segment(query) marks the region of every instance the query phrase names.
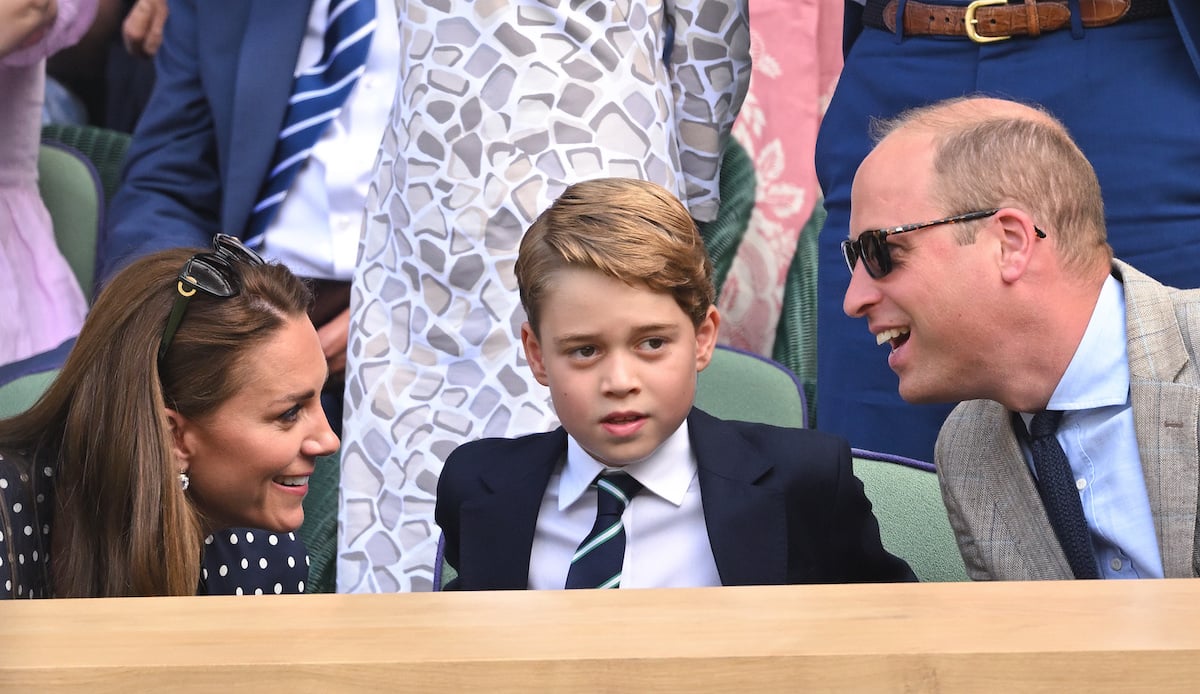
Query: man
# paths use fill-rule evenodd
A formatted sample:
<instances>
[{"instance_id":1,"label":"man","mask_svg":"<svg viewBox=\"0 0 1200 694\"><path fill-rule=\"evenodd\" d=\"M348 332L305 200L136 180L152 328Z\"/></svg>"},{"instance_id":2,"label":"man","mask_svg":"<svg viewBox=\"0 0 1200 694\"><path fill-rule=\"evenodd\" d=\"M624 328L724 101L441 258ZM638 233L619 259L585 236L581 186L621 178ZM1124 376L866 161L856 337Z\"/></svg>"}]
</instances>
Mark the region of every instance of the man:
<instances>
[{"instance_id":1,"label":"man","mask_svg":"<svg viewBox=\"0 0 1200 694\"><path fill-rule=\"evenodd\" d=\"M885 136L858 169L851 193L850 237L842 251L853 272L843 303L847 315L865 318L877 343L890 345L888 364L899 378L899 395L909 403L961 402L942 427L935 454L944 499L969 575L976 579L1059 579L1075 577L1185 577L1195 576L1200 377L1195 358L1200 292L1169 289L1113 257L1106 240L1104 207L1094 170L1059 122L1046 113L1013 102L971 97L910 111L883 129Z\"/></svg>"},{"instance_id":2,"label":"man","mask_svg":"<svg viewBox=\"0 0 1200 694\"><path fill-rule=\"evenodd\" d=\"M840 300L847 286L837 245L848 233L851 186L855 170L872 147L868 124L872 117L890 118L907 109L962 95L982 93L1041 104L1064 123L1097 172L1106 202L1109 240L1117 255L1164 283L1179 287L1200 287L1200 246L1180 241L1196 238L1200 212L1200 179L1178 173L1200 167L1200 138L1194 125L1200 104L1200 3L1189 0L1013 0L999 3L962 0L846 0L846 62L819 133L815 163L828 215L819 243L817 359L819 393L818 420L822 429L847 437L855 446L929 460L939 428L950 408L938 405L908 406L896 394L894 376L870 356L875 348L864 333L841 313ZM907 422L902 432L890 427L898 417Z\"/></svg>"},{"instance_id":3,"label":"man","mask_svg":"<svg viewBox=\"0 0 1200 694\"><path fill-rule=\"evenodd\" d=\"M216 231L238 236L268 259L281 261L299 275L315 280L316 304L312 313L332 373L326 414L340 431L340 394L349 323L349 282L354 270L363 206L375 158L394 96L399 62L399 40L393 2L362 0L374 8L374 17L337 47L338 52L361 41L367 48L361 71L345 77L353 87L306 156L275 208L263 204L283 147L280 136L288 126L294 78L315 72L328 58L326 47L334 17L349 16L350 0L315 0L299 3L173 0L156 63L156 86L131 143L122 187L114 199L100 261L103 278L134 258L157 249L179 246L206 247Z\"/></svg>"}]
</instances>

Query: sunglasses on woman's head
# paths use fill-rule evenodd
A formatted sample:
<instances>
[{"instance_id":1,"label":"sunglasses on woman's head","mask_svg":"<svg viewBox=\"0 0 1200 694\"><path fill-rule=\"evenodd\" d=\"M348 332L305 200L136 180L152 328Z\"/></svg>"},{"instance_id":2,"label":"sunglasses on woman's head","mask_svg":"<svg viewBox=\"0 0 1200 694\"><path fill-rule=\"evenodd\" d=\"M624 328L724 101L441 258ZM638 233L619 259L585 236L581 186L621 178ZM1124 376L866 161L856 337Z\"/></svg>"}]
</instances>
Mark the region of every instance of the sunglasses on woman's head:
<instances>
[{"instance_id":1,"label":"sunglasses on woman's head","mask_svg":"<svg viewBox=\"0 0 1200 694\"><path fill-rule=\"evenodd\" d=\"M157 357L161 364L184 316L191 297L199 290L218 298L227 298L237 295L241 288L241 276L236 267L238 263L249 265L261 265L265 263L257 253L249 249L238 238L225 234L217 234L213 241L213 251L199 253L191 257L184 265L177 278L177 296L163 332Z\"/></svg>"}]
</instances>

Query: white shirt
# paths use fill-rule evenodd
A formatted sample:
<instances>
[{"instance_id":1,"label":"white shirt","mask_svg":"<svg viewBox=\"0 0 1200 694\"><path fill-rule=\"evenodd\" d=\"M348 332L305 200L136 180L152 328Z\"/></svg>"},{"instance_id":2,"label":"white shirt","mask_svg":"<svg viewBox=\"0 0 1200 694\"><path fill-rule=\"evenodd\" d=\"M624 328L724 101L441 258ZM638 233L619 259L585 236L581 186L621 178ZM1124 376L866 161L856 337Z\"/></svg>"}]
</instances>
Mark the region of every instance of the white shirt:
<instances>
[{"instance_id":1,"label":"white shirt","mask_svg":"<svg viewBox=\"0 0 1200 694\"><path fill-rule=\"evenodd\" d=\"M1103 578L1162 578L1163 568L1134 428L1134 418L1129 393L1130 380L1123 285L1112 276L1107 277L1082 341L1045 409L1065 411L1056 436L1067 456L1080 497L1101 574ZM1022 439L1026 459L1033 470L1031 453ZM1021 413L1027 429L1033 415Z\"/></svg>"},{"instance_id":2,"label":"white shirt","mask_svg":"<svg viewBox=\"0 0 1200 694\"><path fill-rule=\"evenodd\" d=\"M264 234L263 256L286 264L296 274L307 277L350 281L353 274L364 214L366 193L372 179L373 167L385 129L390 123L390 112L398 82L400 48L395 6L392 0L377 0L377 18L364 71L337 117L328 124ZM316 64L322 56L329 0L315 0L310 11L306 32L299 51L296 74Z\"/></svg>"},{"instance_id":3,"label":"white shirt","mask_svg":"<svg viewBox=\"0 0 1200 694\"><path fill-rule=\"evenodd\" d=\"M621 468L645 486L627 506L622 517L626 535L626 548L620 588L716 586L722 585L710 544L701 503L696 461L691 449L686 420L650 457ZM591 483L606 467L592 457L569 435L566 463L551 476L539 512L530 558L529 589L563 589L574 552L593 527L597 512L597 493Z\"/></svg>"}]
</instances>

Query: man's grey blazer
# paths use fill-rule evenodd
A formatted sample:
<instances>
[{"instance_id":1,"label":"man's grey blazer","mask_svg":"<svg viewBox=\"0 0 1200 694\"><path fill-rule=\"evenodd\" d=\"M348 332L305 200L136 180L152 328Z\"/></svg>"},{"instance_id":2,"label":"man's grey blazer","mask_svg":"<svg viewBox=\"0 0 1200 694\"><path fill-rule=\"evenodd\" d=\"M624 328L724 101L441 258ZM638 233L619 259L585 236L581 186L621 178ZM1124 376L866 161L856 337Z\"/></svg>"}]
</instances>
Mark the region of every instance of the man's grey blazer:
<instances>
[{"instance_id":1,"label":"man's grey blazer","mask_svg":"<svg viewBox=\"0 0 1200 694\"><path fill-rule=\"evenodd\" d=\"M1195 356L1200 338L1200 291L1169 288L1119 261L1113 261L1113 275L1123 283L1125 292L1130 386L1137 442L1166 578L1198 576L1197 533L1198 481L1200 474L1200 376ZM935 458L944 501L969 575L975 580L1072 579L1072 572L1050 525L1012 427L1012 413L994 401L977 400L961 403L944 423L937 442Z\"/></svg>"}]
</instances>

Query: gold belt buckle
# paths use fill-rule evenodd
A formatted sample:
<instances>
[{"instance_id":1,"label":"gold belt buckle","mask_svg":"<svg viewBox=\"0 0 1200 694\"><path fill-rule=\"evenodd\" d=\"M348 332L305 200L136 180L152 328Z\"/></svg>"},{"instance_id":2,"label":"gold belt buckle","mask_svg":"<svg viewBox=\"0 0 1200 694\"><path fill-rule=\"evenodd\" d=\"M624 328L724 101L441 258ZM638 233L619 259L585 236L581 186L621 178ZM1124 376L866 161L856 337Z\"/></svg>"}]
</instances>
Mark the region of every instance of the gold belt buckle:
<instances>
[{"instance_id":1,"label":"gold belt buckle","mask_svg":"<svg viewBox=\"0 0 1200 694\"><path fill-rule=\"evenodd\" d=\"M982 36L976 30L976 26L978 22L976 15L978 8L986 6L1001 5L1007 4L1007 0L973 0L966 8L964 19L965 30L967 35L973 42L980 43L988 43L1000 41L1012 38L1008 35L998 36Z\"/></svg>"}]
</instances>

